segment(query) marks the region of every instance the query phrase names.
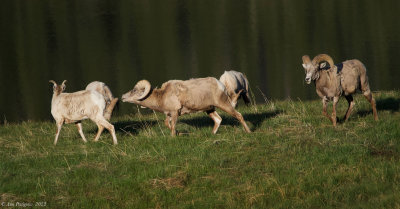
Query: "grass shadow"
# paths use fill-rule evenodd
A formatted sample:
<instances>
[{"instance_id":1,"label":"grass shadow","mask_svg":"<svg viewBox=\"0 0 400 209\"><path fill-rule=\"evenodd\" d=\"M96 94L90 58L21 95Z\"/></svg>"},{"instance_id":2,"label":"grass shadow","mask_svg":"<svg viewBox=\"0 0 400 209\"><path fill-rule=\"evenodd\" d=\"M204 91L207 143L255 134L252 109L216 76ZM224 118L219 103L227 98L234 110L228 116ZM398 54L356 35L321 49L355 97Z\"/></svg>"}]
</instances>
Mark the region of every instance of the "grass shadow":
<instances>
[{"instance_id":1,"label":"grass shadow","mask_svg":"<svg viewBox=\"0 0 400 209\"><path fill-rule=\"evenodd\" d=\"M284 112L285 111L279 110L274 110L276 111L269 112L255 113L245 114L242 116L246 119L244 120L250 121L253 125L254 126L252 131L254 131L258 129L264 121L270 118L272 118Z\"/></svg>"},{"instance_id":2,"label":"grass shadow","mask_svg":"<svg viewBox=\"0 0 400 209\"><path fill-rule=\"evenodd\" d=\"M376 101L376 105L377 111L383 110L387 110L393 112L391 113L399 111L400 107L400 99L399 99L391 97L390 98L380 99ZM356 113L359 117L365 117L368 115L372 115L373 113L371 106L370 109L366 110L361 110ZM350 118L349 119L350 121Z\"/></svg>"},{"instance_id":3,"label":"grass shadow","mask_svg":"<svg viewBox=\"0 0 400 209\"><path fill-rule=\"evenodd\" d=\"M359 116L357 117L363 118L369 115L373 115L373 113L372 109L368 110L360 110L356 112L358 113L355 113ZM351 120L351 114L349 118L348 120Z\"/></svg>"},{"instance_id":4,"label":"grass shadow","mask_svg":"<svg viewBox=\"0 0 400 209\"><path fill-rule=\"evenodd\" d=\"M390 98L380 99L376 101L377 110L388 110L392 112L394 112L399 111L400 107L400 99L398 98L388 97Z\"/></svg>"},{"instance_id":5,"label":"grass shadow","mask_svg":"<svg viewBox=\"0 0 400 209\"><path fill-rule=\"evenodd\" d=\"M157 124L157 121L155 120L143 120L141 121L121 121L114 123L113 124L116 132L128 133L133 135L137 135L139 133L139 129L140 130L151 128Z\"/></svg>"},{"instance_id":6,"label":"grass shadow","mask_svg":"<svg viewBox=\"0 0 400 209\"><path fill-rule=\"evenodd\" d=\"M269 112L257 113L243 114L243 116L245 120L250 122L253 126L252 131L253 131L257 130L266 119L274 117L277 115L282 113L283 111L279 110L275 110L277 111ZM200 117L195 117L188 119L181 119L177 122L181 122L191 126L200 127L211 127L215 126L213 121L210 117L206 116L198 116ZM222 115L220 115L222 119L221 125L239 126L241 125L239 121L235 118L230 116Z\"/></svg>"}]
</instances>

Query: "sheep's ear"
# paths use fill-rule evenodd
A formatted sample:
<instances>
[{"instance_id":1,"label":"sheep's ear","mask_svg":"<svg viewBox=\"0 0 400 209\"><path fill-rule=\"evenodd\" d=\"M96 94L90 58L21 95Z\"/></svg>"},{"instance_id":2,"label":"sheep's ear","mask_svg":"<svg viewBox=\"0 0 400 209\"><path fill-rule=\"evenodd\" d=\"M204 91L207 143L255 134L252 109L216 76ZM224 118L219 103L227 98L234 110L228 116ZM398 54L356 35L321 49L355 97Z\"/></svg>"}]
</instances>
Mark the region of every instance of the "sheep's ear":
<instances>
[{"instance_id":1,"label":"sheep's ear","mask_svg":"<svg viewBox=\"0 0 400 209\"><path fill-rule=\"evenodd\" d=\"M66 85L64 84L68 81L66 80L64 80L61 85L62 89L63 92L66 88Z\"/></svg>"},{"instance_id":2,"label":"sheep's ear","mask_svg":"<svg viewBox=\"0 0 400 209\"><path fill-rule=\"evenodd\" d=\"M319 67L322 69L326 67L327 67L326 62L322 62L322 64L321 62Z\"/></svg>"}]
</instances>

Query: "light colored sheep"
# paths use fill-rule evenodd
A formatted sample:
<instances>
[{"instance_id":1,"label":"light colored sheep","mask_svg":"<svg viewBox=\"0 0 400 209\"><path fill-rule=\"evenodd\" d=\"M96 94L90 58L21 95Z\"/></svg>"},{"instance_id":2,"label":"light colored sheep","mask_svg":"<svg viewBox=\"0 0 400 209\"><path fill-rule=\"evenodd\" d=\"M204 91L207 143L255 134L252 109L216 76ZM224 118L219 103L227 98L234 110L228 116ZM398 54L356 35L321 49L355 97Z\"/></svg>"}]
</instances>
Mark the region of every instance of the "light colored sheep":
<instances>
[{"instance_id":1,"label":"light colored sheep","mask_svg":"<svg viewBox=\"0 0 400 209\"><path fill-rule=\"evenodd\" d=\"M345 117L346 122L351 113L354 103L352 95L359 89L371 104L375 120L378 120L375 101L370 90L368 79L365 66L357 59L349 60L343 62L337 65L335 65L332 58L326 54L317 55L311 62L309 55L305 55L302 57L303 63L302 65L305 70L306 76L305 80L307 84L310 84L312 80L315 82L317 94L322 98L323 106L323 115L329 118L335 127L337 122L336 113L336 106L341 95L344 95L349 104ZM328 116L326 108L329 101L333 101L333 107L332 116Z\"/></svg>"},{"instance_id":2,"label":"light colored sheep","mask_svg":"<svg viewBox=\"0 0 400 209\"><path fill-rule=\"evenodd\" d=\"M87 141L82 131L81 121L85 119L90 119L98 125L98 131L94 141L98 141L99 138L104 128L108 129L112 136L114 144L117 144L117 139L115 133L114 126L105 119L103 115L105 107L105 101L102 95L95 91L91 91L85 90L72 93L63 93L66 87L65 84L66 80L64 80L62 84L58 86L55 81L51 80L49 82L53 83L53 95L51 105L51 111L52 115L56 122L57 130L55 138L54 145L56 145L60 132L63 123L75 123L82 138L84 142L88 142Z\"/></svg>"},{"instance_id":3,"label":"light colored sheep","mask_svg":"<svg viewBox=\"0 0 400 209\"><path fill-rule=\"evenodd\" d=\"M106 103L106 107L104 113L104 117L109 121L110 121L112 113L113 110L118 101L118 98L114 98L109 87L104 83L99 81L94 81L90 83L89 83L86 88L85 90L90 90L99 92L103 97Z\"/></svg>"},{"instance_id":4,"label":"light colored sheep","mask_svg":"<svg viewBox=\"0 0 400 209\"><path fill-rule=\"evenodd\" d=\"M137 83L132 90L126 93L122 97L122 101L127 102L134 103L157 111L162 112L166 115L165 124L171 131L172 136L176 135L175 127L178 116L189 113L202 111L207 113L211 117L214 122L214 127L212 132L215 134L220 126L222 119L214 109L217 107L238 119L245 129L246 132L251 132L241 114L234 109L223 84L215 78L209 77L205 78L192 79L184 81L180 80L172 80L165 83L160 88L152 89L150 83L146 80L142 80Z\"/></svg>"},{"instance_id":5,"label":"light colored sheep","mask_svg":"<svg viewBox=\"0 0 400 209\"><path fill-rule=\"evenodd\" d=\"M237 104L237 101L241 96L247 106L250 102L249 89L248 91L249 86L248 81L245 75L240 72L235 71L231 70L233 71L225 71L221 76L219 80L225 85L227 92L228 95L231 99L234 106L235 108Z\"/></svg>"}]
</instances>

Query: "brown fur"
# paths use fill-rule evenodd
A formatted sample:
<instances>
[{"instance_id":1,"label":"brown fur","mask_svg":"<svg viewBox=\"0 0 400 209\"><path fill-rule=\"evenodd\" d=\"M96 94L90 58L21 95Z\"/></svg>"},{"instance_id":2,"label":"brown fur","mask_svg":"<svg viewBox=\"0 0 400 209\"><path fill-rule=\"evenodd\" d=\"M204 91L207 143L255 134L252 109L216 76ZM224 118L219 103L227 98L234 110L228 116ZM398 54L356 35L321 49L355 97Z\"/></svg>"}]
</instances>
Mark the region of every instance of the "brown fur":
<instances>
[{"instance_id":1,"label":"brown fur","mask_svg":"<svg viewBox=\"0 0 400 209\"><path fill-rule=\"evenodd\" d=\"M175 136L176 134L175 127L178 116L185 114L201 111L207 112L214 121L215 123L213 133L217 132L221 119L215 110L216 106L239 120L247 132L251 132L250 131L241 114L234 109L222 83L214 78L209 77L205 78L192 79L184 81L178 80L172 80L163 84L160 89L152 89L144 99L140 100L134 99L139 97L137 89L142 88L136 85L133 89L122 96L123 102L130 102L161 112L165 113L167 117L165 121L166 126L171 129L171 135Z\"/></svg>"},{"instance_id":2,"label":"brown fur","mask_svg":"<svg viewBox=\"0 0 400 209\"><path fill-rule=\"evenodd\" d=\"M371 104L375 120L378 120L375 101L370 90L368 79L365 66L360 61L355 59L344 61L342 70L338 75L337 71L337 67L334 65L333 60L329 55L323 54L318 55L311 61L307 55L303 55L303 66L306 71L306 80L309 84L310 80L314 80L317 94L322 98L323 106L323 114L330 119L335 127L337 122L336 115L336 106L341 95L344 95L349 104L349 106L344 118L347 121L351 113L354 103L352 95L358 90L362 92L366 98ZM333 101L333 108L331 117L327 113L327 104L329 101ZM321 65L326 65L322 62L328 62L330 67L328 70L321 70Z\"/></svg>"}]
</instances>

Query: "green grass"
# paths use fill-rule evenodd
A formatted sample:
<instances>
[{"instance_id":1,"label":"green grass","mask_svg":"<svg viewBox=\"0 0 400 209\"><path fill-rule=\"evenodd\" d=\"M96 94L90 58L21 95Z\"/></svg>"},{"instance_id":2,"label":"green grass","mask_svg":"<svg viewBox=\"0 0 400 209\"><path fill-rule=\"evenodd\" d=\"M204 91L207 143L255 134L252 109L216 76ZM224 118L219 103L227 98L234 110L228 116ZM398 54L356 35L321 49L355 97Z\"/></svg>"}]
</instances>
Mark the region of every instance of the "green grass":
<instances>
[{"instance_id":1,"label":"green grass","mask_svg":"<svg viewBox=\"0 0 400 209\"><path fill-rule=\"evenodd\" d=\"M400 92L380 92L375 94L380 120L375 122L368 102L360 95L356 96L354 112L346 123L339 123L336 129L322 114L321 101L302 101L298 100L274 101L251 107L240 106L239 110L254 132L247 134L235 119L219 111L223 119L221 127L216 135L211 134L213 123L204 112L180 117L177 126L180 136L171 138L163 122L165 116L151 112L112 118L112 122L116 127L119 145L113 146L110 134L105 130L99 142L92 142L98 128L90 120L83 123L85 136L91 140L84 145L74 125L64 125L57 146L52 145L56 127L53 121L0 125L0 202L9 204L45 202L47 207L54 208L400 208L400 117L399 112ZM340 99L337 115L343 117L347 107L346 99Z\"/></svg>"}]
</instances>

